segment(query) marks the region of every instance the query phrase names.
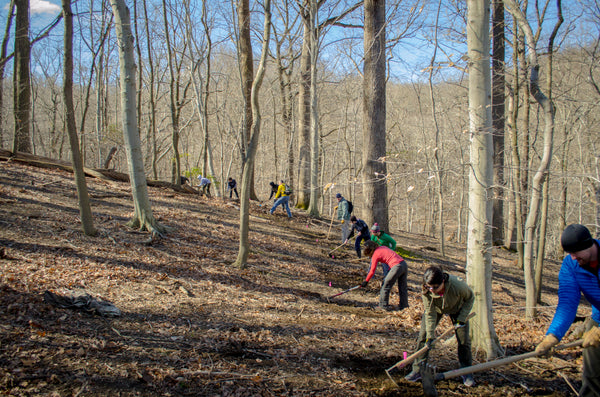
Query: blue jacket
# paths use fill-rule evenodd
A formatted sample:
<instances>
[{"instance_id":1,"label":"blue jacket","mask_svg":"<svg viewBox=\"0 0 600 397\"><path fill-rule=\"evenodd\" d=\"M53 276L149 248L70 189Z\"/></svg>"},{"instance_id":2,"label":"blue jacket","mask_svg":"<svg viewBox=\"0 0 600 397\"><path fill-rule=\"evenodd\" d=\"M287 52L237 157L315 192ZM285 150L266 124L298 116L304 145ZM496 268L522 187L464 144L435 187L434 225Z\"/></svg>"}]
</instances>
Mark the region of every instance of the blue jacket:
<instances>
[{"instance_id":1,"label":"blue jacket","mask_svg":"<svg viewBox=\"0 0 600 397\"><path fill-rule=\"evenodd\" d=\"M597 274L580 266L579 263L568 255L563 260L559 274L558 303L557 308L549 328L546 334L552 334L560 340L565 334L574 320L576 315L581 296L583 294L592 307L592 319L600 324L600 280ZM600 244L600 240L594 240L597 246Z\"/></svg>"}]
</instances>

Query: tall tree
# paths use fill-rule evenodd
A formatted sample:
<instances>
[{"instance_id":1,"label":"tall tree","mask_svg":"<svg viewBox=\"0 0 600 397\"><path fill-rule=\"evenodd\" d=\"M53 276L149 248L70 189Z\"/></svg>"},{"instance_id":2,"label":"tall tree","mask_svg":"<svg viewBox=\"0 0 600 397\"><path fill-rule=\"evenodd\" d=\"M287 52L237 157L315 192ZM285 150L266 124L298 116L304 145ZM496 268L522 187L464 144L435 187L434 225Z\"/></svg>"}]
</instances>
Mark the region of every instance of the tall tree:
<instances>
[{"instance_id":1,"label":"tall tree","mask_svg":"<svg viewBox=\"0 0 600 397\"><path fill-rule=\"evenodd\" d=\"M150 231L154 237L165 232L165 228L157 222L153 216L149 199L140 140L137 123L136 104L136 81L135 77L136 69L134 58L134 40L131 29L130 14L124 0L111 0L111 4L115 18L115 27L117 35L119 52L122 122L122 126L128 162L129 176L132 188L134 207L134 216L127 224L133 228Z\"/></svg>"},{"instance_id":2,"label":"tall tree","mask_svg":"<svg viewBox=\"0 0 600 397\"><path fill-rule=\"evenodd\" d=\"M3 109L4 87L4 83L5 66L8 59L7 56L7 49L10 36L11 27L14 16L15 4L15 0L11 0L8 7L8 11L5 31L2 40L0 52L0 148L4 147L4 128L3 130L4 113L1 109Z\"/></svg>"},{"instance_id":3,"label":"tall tree","mask_svg":"<svg viewBox=\"0 0 600 397\"><path fill-rule=\"evenodd\" d=\"M241 268L246 267L248 257L250 252L249 239L249 221L251 186L253 175L254 163L259 141L261 126L261 116L259 104L259 92L262 84L265 71L269 45L271 21L271 11L270 0L265 0L264 5L264 21L263 38L261 58L258 66L257 73L252 82L251 91L252 127L251 134L246 153L246 157L243 162L243 167L241 191L240 204L240 232L238 256L234 264Z\"/></svg>"},{"instance_id":4,"label":"tall tree","mask_svg":"<svg viewBox=\"0 0 600 397\"><path fill-rule=\"evenodd\" d=\"M245 168L245 161L253 157L249 155L251 137L253 124L252 95L252 90L254 79L254 71L251 39L250 34L250 17L249 0L238 0L237 10L239 34L238 43L238 53L242 90L244 101L243 113L244 117L242 128L242 158L244 163L241 167ZM256 200L257 198L254 188L254 170L252 168L249 181L250 195L250 199Z\"/></svg>"},{"instance_id":5,"label":"tall tree","mask_svg":"<svg viewBox=\"0 0 600 397\"><path fill-rule=\"evenodd\" d=\"M477 315L472 321L476 324L472 329L474 345L486 352L488 359L496 357L501 350L497 336L494 329L492 312L492 238L491 228L492 222L492 207L488 198L492 194L493 172L493 148L492 135L490 63L489 52L490 48L489 25L490 21L489 8L489 0L467 0L467 34L469 85L469 113L471 142L470 149L469 192L469 208L467 258L467 280L475 295L473 310Z\"/></svg>"},{"instance_id":6,"label":"tall tree","mask_svg":"<svg viewBox=\"0 0 600 397\"><path fill-rule=\"evenodd\" d=\"M536 317L537 292L535 282L535 237L540 217L540 210L542 199L543 186L546 179L552 158L555 108L551 100L540 87L539 76L540 66L536 46L540 35L535 35L526 17L526 13L515 0L506 0L506 6L522 30L525 36L529 69L529 80L530 92L540 107L544 123L542 156L531 182L531 195L525 225L523 240L524 244L523 265L526 293L526 307L525 314L528 319ZM561 7L561 0L557 0L558 11ZM540 237L545 240L545 235ZM539 20L541 25L543 18ZM560 26L560 20L556 23Z\"/></svg>"},{"instance_id":7,"label":"tall tree","mask_svg":"<svg viewBox=\"0 0 600 397\"><path fill-rule=\"evenodd\" d=\"M492 0L492 38L493 42L492 55L492 124L493 128L494 168L493 224L492 233L493 244L502 246L504 238L504 207L503 209L505 184L504 175L504 156L505 152L504 148L505 104L505 33L504 4L502 0Z\"/></svg>"},{"instance_id":8,"label":"tall tree","mask_svg":"<svg viewBox=\"0 0 600 397\"><path fill-rule=\"evenodd\" d=\"M311 75L310 82L310 158L310 165L309 169L310 173L308 197L309 199L309 205L306 211L312 216L319 217L318 199L321 189L318 188L319 182L319 148L320 138L318 100L318 88L317 79L319 48L320 29L314 28L318 15L318 8L316 2L311 2L310 7L311 19L311 26L313 26L309 40L310 54L310 71Z\"/></svg>"},{"instance_id":9,"label":"tall tree","mask_svg":"<svg viewBox=\"0 0 600 397\"><path fill-rule=\"evenodd\" d=\"M75 180L78 196L78 201L82 226L85 234L91 236L97 235L97 231L94 226L82 159L79 147L79 143L75 119L75 114L73 100L73 15L71 7L71 0L62 0L63 15L64 21L64 43L63 86L63 96L65 107L65 116L67 129L71 148L71 154Z\"/></svg>"},{"instance_id":10,"label":"tall tree","mask_svg":"<svg viewBox=\"0 0 600 397\"><path fill-rule=\"evenodd\" d=\"M29 0L15 0L16 8L15 30L14 71L13 77L14 99L14 118L15 128L13 144L13 152L20 152L31 153L32 147L30 132L31 99L30 76L30 56L31 46L29 38Z\"/></svg>"},{"instance_id":11,"label":"tall tree","mask_svg":"<svg viewBox=\"0 0 600 397\"><path fill-rule=\"evenodd\" d=\"M317 10L311 12L311 7L317 8L317 2L312 0L304 0L301 4L298 0L303 29L303 37L300 60L298 102L298 124L297 128L298 134L298 179L296 191L296 207L304 209L308 209L310 198L310 142L311 99L310 95L311 79L311 43L315 22L314 18Z\"/></svg>"},{"instance_id":12,"label":"tall tree","mask_svg":"<svg viewBox=\"0 0 600 397\"><path fill-rule=\"evenodd\" d=\"M363 178L365 211L362 218L369 224L376 222L385 230L389 230L388 225L387 182L387 168L385 160L386 152L386 30L386 5L385 0L365 0L364 53L363 102Z\"/></svg>"}]
</instances>

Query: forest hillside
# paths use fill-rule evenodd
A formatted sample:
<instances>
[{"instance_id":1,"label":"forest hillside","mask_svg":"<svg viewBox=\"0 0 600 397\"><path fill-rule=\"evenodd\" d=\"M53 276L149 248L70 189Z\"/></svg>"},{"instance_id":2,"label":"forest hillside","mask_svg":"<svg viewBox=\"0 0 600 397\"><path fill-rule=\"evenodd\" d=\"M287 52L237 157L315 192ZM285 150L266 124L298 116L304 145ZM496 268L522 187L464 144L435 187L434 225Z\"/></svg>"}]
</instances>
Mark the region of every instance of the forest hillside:
<instances>
[{"instance_id":1,"label":"forest hillside","mask_svg":"<svg viewBox=\"0 0 600 397\"><path fill-rule=\"evenodd\" d=\"M393 384L384 371L413 351L421 319L420 280L424 269L436 263L452 274L464 276L465 247L449 244L445 259L436 252L437 242L427 236L391 231L409 265L409 309L388 312L376 311L381 270L367 287L331 299L327 298L362 282L369 263L358 259L350 245L337 249L332 259L328 254L340 244L338 224L330 228L330 218L314 219L294 210L291 222L280 208L269 216L270 202L251 202L249 266L243 270L232 266L238 251L239 206L236 200L203 197L163 187L148 187L154 216L171 230L164 238L154 239L125 225L134 211L129 183L87 177L97 237L82 234L73 175L63 169L41 168L13 161L0 161L0 394L15 396L283 396L420 396L423 392L421 385L404 381L405 369L395 374ZM435 384L440 396L569 396L581 385L581 350L571 348L548 359L534 358L475 374L476 386L467 389L457 378ZM547 260L541 316L534 322L524 320L524 290L522 274L510 252L496 247L493 256L494 326L507 356L531 351L545 332L556 304L558 262ZM429 358L439 373L457 368L456 343L451 339L437 345ZM82 293L90 294L85 305L69 308L60 307L48 297L80 300ZM119 316L102 316L95 303L110 302L120 312ZM399 296L394 288L390 302L397 305ZM449 327L448 319L442 320L439 332ZM475 363L486 359L474 350ZM589 308L582 305L580 315L588 314ZM575 339L571 333L563 341Z\"/></svg>"}]
</instances>

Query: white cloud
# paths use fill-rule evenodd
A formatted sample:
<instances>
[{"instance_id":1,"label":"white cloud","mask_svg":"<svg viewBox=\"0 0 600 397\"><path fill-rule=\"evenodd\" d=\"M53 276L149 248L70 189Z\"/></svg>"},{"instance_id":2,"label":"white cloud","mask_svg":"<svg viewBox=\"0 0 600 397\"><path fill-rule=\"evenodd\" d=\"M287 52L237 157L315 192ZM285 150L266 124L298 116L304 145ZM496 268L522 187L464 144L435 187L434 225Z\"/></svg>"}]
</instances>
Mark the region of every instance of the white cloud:
<instances>
[{"instance_id":1,"label":"white cloud","mask_svg":"<svg viewBox=\"0 0 600 397\"><path fill-rule=\"evenodd\" d=\"M48 1L44 0L30 0L30 10L31 14L35 14L48 13L55 14L61 11L61 7Z\"/></svg>"}]
</instances>

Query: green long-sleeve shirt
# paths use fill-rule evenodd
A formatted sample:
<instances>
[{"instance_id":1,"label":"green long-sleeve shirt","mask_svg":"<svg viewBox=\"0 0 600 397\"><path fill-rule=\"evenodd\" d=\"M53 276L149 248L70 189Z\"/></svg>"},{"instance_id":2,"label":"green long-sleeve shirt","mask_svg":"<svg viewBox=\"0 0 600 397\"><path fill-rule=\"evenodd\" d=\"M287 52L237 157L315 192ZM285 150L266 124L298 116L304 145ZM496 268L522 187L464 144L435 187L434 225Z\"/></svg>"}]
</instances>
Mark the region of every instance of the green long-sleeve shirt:
<instances>
[{"instance_id":1,"label":"green long-sleeve shirt","mask_svg":"<svg viewBox=\"0 0 600 397\"><path fill-rule=\"evenodd\" d=\"M384 232L380 232L379 236L376 236L373 232L371 235L371 240L378 244L380 246L385 246L393 250L397 249L396 248L396 242L391 236Z\"/></svg>"}]
</instances>

